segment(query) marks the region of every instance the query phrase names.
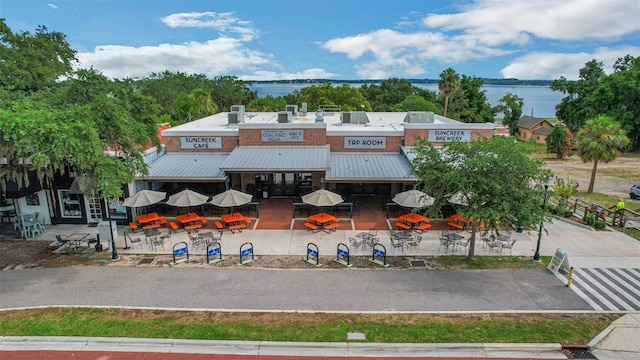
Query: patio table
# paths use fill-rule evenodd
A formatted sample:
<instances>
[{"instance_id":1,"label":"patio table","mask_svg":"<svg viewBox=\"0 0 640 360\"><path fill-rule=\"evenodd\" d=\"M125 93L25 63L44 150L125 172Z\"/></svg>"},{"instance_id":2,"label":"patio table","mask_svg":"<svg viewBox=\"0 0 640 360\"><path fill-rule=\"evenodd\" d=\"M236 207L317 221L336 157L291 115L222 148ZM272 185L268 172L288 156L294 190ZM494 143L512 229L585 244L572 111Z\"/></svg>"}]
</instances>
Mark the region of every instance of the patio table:
<instances>
[{"instance_id":1,"label":"patio table","mask_svg":"<svg viewBox=\"0 0 640 360\"><path fill-rule=\"evenodd\" d=\"M66 240L73 243L74 248L77 252L81 245L90 234L86 233L72 233L64 240Z\"/></svg>"},{"instance_id":2,"label":"patio table","mask_svg":"<svg viewBox=\"0 0 640 360\"><path fill-rule=\"evenodd\" d=\"M160 221L162 219L161 218L158 214L154 212L154 213L143 214L138 216L137 217L136 219L138 223L143 224L148 223L152 223L156 221Z\"/></svg>"},{"instance_id":3,"label":"patio table","mask_svg":"<svg viewBox=\"0 0 640 360\"><path fill-rule=\"evenodd\" d=\"M199 214L195 213L187 213L189 214L185 214L176 216L176 220L182 224L184 225L199 221L201 221L201 217Z\"/></svg>"},{"instance_id":4,"label":"patio table","mask_svg":"<svg viewBox=\"0 0 640 360\"><path fill-rule=\"evenodd\" d=\"M308 221L317 224L320 228L323 231L325 226L334 222L338 219L331 215L324 213L318 213L308 217Z\"/></svg>"},{"instance_id":5,"label":"patio table","mask_svg":"<svg viewBox=\"0 0 640 360\"><path fill-rule=\"evenodd\" d=\"M235 225L239 222L245 220L245 216L241 213L237 213L227 214L221 215L221 219L226 223L227 227Z\"/></svg>"}]
</instances>

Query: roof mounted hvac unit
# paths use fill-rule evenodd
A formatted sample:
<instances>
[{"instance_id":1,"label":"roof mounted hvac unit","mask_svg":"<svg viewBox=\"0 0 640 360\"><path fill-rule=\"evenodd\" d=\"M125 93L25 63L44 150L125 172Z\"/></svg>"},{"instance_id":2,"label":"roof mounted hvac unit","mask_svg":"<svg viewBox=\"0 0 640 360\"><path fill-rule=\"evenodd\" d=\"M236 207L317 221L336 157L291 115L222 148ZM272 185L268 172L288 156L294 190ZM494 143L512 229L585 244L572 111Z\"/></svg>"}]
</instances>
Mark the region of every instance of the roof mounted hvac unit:
<instances>
[{"instance_id":1,"label":"roof mounted hvac unit","mask_svg":"<svg viewBox=\"0 0 640 360\"><path fill-rule=\"evenodd\" d=\"M245 105L232 105L230 111L233 112L245 112Z\"/></svg>"},{"instance_id":2,"label":"roof mounted hvac unit","mask_svg":"<svg viewBox=\"0 0 640 360\"><path fill-rule=\"evenodd\" d=\"M307 103L305 102L303 102L301 106L301 113L304 115L306 115L308 110L307 109Z\"/></svg>"},{"instance_id":3,"label":"roof mounted hvac unit","mask_svg":"<svg viewBox=\"0 0 640 360\"><path fill-rule=\"evenodd\" d=\"M291 112L287 111L280 111L282 112L278 112L278 123L291 123Z\"/></svg>"},{"instance_id":4,"label":"roof mounted hvac unit","mask_svg":"<svg viewBox=\"0 0 640 360\"><path fill-rule=\"evenodd\" d=\"M365 124L369 123L369 120L366 114L366 112L362 111L353 111L351 112L343 112L341 116L342 122L344 124L348 123L355 124Z\"/></svg>"},{"instance_id":5,"label":"roof mounted hvac unit","mask_svg":"<svg viewBox=\"0 0 640 360\"><path fill-rule=\"evenodd\" d=\"M404 123L434 123L435 119L435 114L432 112L407 112L406 117L405 115Z\"/></svg>"},{"instance_id":6,"label":"roof mounted hvac unit","mask_svg":"<svg viewBox=\"0 0 640 360\"><path fill-rule=\"evenodd\" d=\"M239 112L233 111L235 112L229 112L228 115L228 124L238 124L240 121L241 123L241 115L243 115L244 114Z\"/></svg>"},{"instance_id":7,"label":"roof mounted hvac unit","mask_svg":"<svg viewBox=\"0 0 640 360\"><path fill-rule=\"evenodd\" d=\"M323 111L319 110L318 109L315 113L316 117L315 118L315 123L323 123L324 115Z\"/></svg>"},{"instance_id":8,"label":"roof mounted hvac unit","mask_svg":"<svg viewBox=\"0 0 640 360\"><path fill-rule=\"evenodd\" d=\"M298 112L298 105L287 105L286 107L286 111L292 113L293 116L297 116Z\"/></svg>"}]
</instances>

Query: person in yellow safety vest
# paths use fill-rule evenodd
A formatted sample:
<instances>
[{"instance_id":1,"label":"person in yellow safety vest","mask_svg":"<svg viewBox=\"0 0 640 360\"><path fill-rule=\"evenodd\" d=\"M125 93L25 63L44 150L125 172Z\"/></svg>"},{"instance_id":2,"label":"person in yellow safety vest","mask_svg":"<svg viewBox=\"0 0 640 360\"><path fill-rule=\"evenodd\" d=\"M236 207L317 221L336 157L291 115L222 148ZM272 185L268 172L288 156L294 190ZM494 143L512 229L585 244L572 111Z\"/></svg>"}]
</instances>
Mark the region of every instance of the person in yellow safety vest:
<instances>
[{"instance_id":1,"label":"person in yellow safety vest","mask_svg":"<svg viewBox=\"0 0 640 360\"><path fill-rule=\"evenodd\" d=\"M621 197L617 203L616 203L614 220L613 225L615 225L615 217L617 217L619 218L618 222L619 226L622 226L622 222L625 204L623 199Z\"/></svg>"}]
</instances>

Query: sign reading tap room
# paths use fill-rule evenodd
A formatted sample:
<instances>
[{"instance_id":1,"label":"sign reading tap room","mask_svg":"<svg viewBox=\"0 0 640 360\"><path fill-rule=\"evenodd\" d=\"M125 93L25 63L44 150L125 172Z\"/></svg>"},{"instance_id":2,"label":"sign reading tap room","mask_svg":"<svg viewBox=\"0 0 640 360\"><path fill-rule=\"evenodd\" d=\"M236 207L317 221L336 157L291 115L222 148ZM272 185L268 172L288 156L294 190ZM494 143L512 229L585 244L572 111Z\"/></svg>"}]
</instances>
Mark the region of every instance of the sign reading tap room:
<instances>
[{"instance_id":1,"label":"sign reading tap room","mask_svg":"<svg viewBox=\"0 0 640 360\"><path fill-rule=\"evenodd\" d=\"M303 142L304 138L304 130L262 130L261 133L262 142Z\"/></svg>"},{"instance_id":2,"label":"sign reading tap room","mask_svg":"<svg viewBox=\"0 0 640 360\"><path fill-rule=\"evenodd\" d=\"M385 149L386 145L386 137L344 137L344 148L349 149Z\"/></svg>"},{"instance_id":3,"label":"sign reading tap room","mask_svg":"<svg viewBox=\"0 0 640 360\"><path fill-rule=\"evenodd\" d=\"M457 141L470 142L471 138L471 130L429 130L428 138L429 142L448 142Z\"/></svg>"},{"instance_id":4,"label":"sign reading tap room","mask_svg":"<svg viewBox=\"0 0 640 360\"><path fill-rule=\"evenodd\" d=\"M181 137L181 149L222 149L222 142L220 137Z\"/></svg>"}]
</instances>

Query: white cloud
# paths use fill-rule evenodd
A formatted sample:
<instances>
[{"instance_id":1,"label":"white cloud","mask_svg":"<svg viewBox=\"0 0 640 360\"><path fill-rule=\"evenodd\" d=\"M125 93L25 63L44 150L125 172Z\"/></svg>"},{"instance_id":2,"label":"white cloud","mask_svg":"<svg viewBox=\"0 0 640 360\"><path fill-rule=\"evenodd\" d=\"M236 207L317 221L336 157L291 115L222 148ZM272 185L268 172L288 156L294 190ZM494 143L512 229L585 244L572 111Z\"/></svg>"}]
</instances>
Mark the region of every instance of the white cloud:
<instances>
[{"instance_id":1,"label":"white cloud","mask_svg":"<svg viewBox=\"0 0 640 360\"><path fill-rule=\"evenodd\" d=\"M556 78L550 74L566 73L583 65L585 61L577 62L572 68L570 62L583 57L578 54L554 54L549 51L542 56L542 49L560 46L568 47L574 45L604 46L611 42L640 31L640 1L636 0L534 0L478 0L459 8L458 14L434 14L424 17L423 24L434 31L417 30L413 32L382 29L356 35L331 39L323 43L322 47L333 53L342 53L355 62L354 67L362 78L382 78L390 76L417 76L428 72L428 65L435 62L439 69L461 63L485 60L518 52L525 53L534 47L538 52L521 57L502 71L503 76L522 78ZM397 24L403 28L411 25L410 17L405 17ZM540 67L525 69L527 64L533 66L536 61ZM586 54L583 56L596 56L599 54ZM617 53L621 57L627 53Z\"/></svg>"},{"instance_id":2,"label":"white cloud","mask_svg":"<svg viewBox=\"0 0 640 360\"><path fill-rule=\"evenodd\" d=\"M640 14L640 3L636 0L613 0L609 1L595 0L547 0L525 1L501 0L480 0L464 8L464 11L456 14L432 15L425 18L424 22L426 26L444 31L462 31L467 37L474 38L481 43L491 46L509 43L522 45L532 41L531 36L543 39L560 40L611 40L640 30L639 12Z\"/></svg>"},{"instance_id":3,"label":"white cloud","mask_svg":"<svg viewBox=\"0 0 640 360\"><path fill-rule=\"evenodd\" d=\"M212 76L250 70L262 65L269 64L273 61L272 55L248 49L244 47L241 40L227 37L223 37L203 42L191 42L180 44L161 44L157 46L146 46L138 47L111 45L104 45L96 47L93 52L78 52L80 67L87 68L92 66L108 77L117 78L146 76L152 72L161 72L166 70L202 74Z\"/></svg>"},{"instance_id":4,"label":"white cloud","mask_svg":"<svg viewBox=\"0 0 640 360\"><path fill-rule=\"evenodd\" d=\"M586 63L594 59L603 63L603 69L606 73L610 73L614 64L617 59L629 54L636 57L640 56L640 47L629 46L612 48L606 47L598 48L592 53L566 53L566 54L546 52L539 52L531 53L513 60L511 63L500 71L501 75L506 78L531 79L556 79L562 76L570 80L574 80L578 79L580 69L584 67Z\"/></svg>"},{"instance_id":5,"label":"white cloud","mask_svg":"<svg viewBox=\"0 0 640 360\"><path fill-rule=\"evenodd\" d=\"M48 6L48 7L53 9L57 9L59 7L54 4L50 3L46 5Z\"/></svg>"},{"instance_id":6,"label":"white cloud","mask_svg":"<svg viewBox=\"0 0 640 360\"><path fill-rule=\"evenodd\" d=\"M440 33L425 32L405 33L387 29L382 29L370 33L347 37L332 39L321 45L332 53L344 53L352 60L358 59L370 52L373 56L374 60L355 66L360 76L364 78L383 78L393 74L407 76L417 76L427 73L426 66L429 61L452 64L475 59L481 59L491 56L505 55L508 51L481 45L468 39L458 38L448 38ZM376 77L371 76L377 73Z\"/></svg>"},{"instance_id":7,"label":"white cloud","mask_svg":"<svg viewBox=\"0 0 640 360\"><path fill-rule=\"evenodd\" d=\"M318 68L313 68L298 72L292 73L284 72L262 71L256 71L251 74L237 76L243 80L281 80L304 79L325 79L332 78L338 75L338 74L328 72L324 69Z\"/></svg>"},{"instance_id":8,"label":"white cloud","mask_svg":"<svg viewBox=\"0 0 640 360\"><path fill-rule=\"evenodd\" d=\"M232 12L221 13L211 12L203 12L199 13L193 12L188 13L178 13L169 15L161 19L164 24L172 28L179 28L183 27L194 28L204 28L213 29L225 33L234 33L241 34L245 41L249 41L259 33L251 26L251 22L235 17Z\"/></svg>"}]
</instances>

